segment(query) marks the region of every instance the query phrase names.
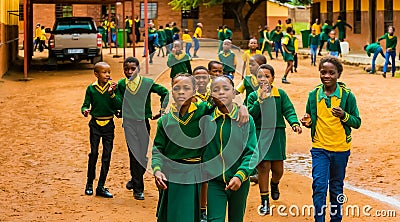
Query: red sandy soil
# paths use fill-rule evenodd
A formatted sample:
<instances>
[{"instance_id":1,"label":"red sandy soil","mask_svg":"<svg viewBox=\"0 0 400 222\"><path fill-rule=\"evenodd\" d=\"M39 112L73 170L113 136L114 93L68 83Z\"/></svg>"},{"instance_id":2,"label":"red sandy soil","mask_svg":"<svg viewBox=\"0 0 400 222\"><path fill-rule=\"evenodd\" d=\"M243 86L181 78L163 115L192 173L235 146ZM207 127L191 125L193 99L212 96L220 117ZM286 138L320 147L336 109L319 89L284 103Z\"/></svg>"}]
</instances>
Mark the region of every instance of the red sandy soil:
<instances>
[{"instance_id":1,"label":"red sandy soil","mask_svg":"<svg viewBox=\"0 0 400 222\"><path fill-rule=\"evenodd\" d=\"M33 80L27 82L17 81L23 75L17 71L12 71L0 81L0 107L2 115L0 133L0 221L73 221L156 221L155 215L158 193L151 173L145 173L145 201L135 201L131 192L125 189L125 185L129 178L128 154L120 119L114 120L116 125L114 147L110 170L106 185L114 195L113 200L84 195L89 147L89 137L88 118L84 118L80 112L86 86L95 80L91 65L85 64L74 65L67 63L54 70L50 70L37 66L29 73ZM400 135L398 111L400 107L398 96L400 92L400 79L394 78L385 79L377 75L369 75L363 72L361 68L345 66L345 70L341 78L356 95L362 119L361 129L354 131L352 152L347 171L346 182L361 188L378 192L400 199L400 168L398 148ZM276 69L276 85L286 91L294 104L299 117L304 114L308 92L320 82L317 68L309 65L308 59L301 59L298 73L290 74L291 85L284 85L280 83L285 65L281 59L269 61ZM270 203L276 206L283 205L288 208L294 204L300 207L312 204L311 179L286 171L281 183L281 199ZM256 210L259 204L258 186L252 186L249 194L245 221L313 221L312 216L279 216L275 207L273 216L260 217ZM372 206L370 213L374 215L377 210L396 210L398 214L399 209L356 192L345 190L348 200L347 205ZM311 146L309 130L305 128L303 134L288 133L287 153L308 153ZM148 75L169 88L170 81L168 73L156 77L165 67L165 59L155 57L155 64L150 65L153 75ZM113 80L123 77L121 58L114 58L106 52L105 61L111 63ZM345 216L343 221L400 221L399 216L395 218L369 217L361 215L360 217ZM212 53L203 48L200 55L215 57ZM207 65L204 60L193 61L193 67L200 64ZM158 99L154 97L154 111L158 110ZM152 137L155 130L155 121L152 121ZM284 213L290 213L287 208ZM240 76L236 76L236 83Z\"/></svg>"}]
</instances>

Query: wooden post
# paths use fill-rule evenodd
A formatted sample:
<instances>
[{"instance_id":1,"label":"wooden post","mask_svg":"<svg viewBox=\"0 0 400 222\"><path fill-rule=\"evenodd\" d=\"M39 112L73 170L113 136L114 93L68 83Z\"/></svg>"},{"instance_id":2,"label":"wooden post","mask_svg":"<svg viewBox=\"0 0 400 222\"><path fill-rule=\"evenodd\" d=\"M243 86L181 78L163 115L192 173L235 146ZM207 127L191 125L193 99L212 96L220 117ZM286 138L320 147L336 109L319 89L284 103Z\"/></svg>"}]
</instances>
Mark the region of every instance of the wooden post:
<instances>
[{"instance_id":1,"label":"wooden post","mask_svg":"<svg viewBox=\"0 0 400 222\"><path fill-rule=\"evenodd\" d=\"M122 4L123 12L123 17L124 21L123 26L123 58L125 61L126 57L126 50L125 52L126 44L126 28L125 13L125 0L123 0Z\"/></svg>"},{"instance_id":2,"label":"wooden post","mask_svg":"<svg viewBox=\"0 0 400 222\"><path fill-rule=\"evenodd\" d=\"M28 0L24 0L24 45L24 78L27 79L28 77L28 58L29 54L28 51L28 47L30 47L28 43L28 35L29 31L28 26L29 25L28 18Z\"/></svg>"},{"instance_id":3,"label":"wooden post","mask_svg":"<svg viewBox=\"0 0 400 222\"><path fill-rule=\"evenodd\" d=\"M111 37L112 37L110 25L111 19L111 4L109 4L108 7L108 23L107 27L108 39L108 43L110 51L110 54L112 54L111 41Z\"/></svg>"},{"instance_id":4,"label":"wooden post","mask_svg":"<svg viewBox=\"0 0 400 222\"><path fill-rule=\"evenodd\" d=\"M136 33L134 29L132 32L132 42L133 46L132 44L133 48L132 46L133 52L133 57L136 57L135 48L136 50ZM134 1L132 0L131 3L131 11L132 21L135 17L134 16ZM134 23L133 21L134 25L137 25ZM135 26L134 28L136 29Z\"/></svg>"},{"instance_id":5,"label":"wooden post","mask_svg":"<svg viewBox=\"0 0 400 222\"><path fill-rule=\"evenodd\" d=\"M145 71L147 75L148 73L148 65L149 67L148 60L149 56L148 43L149 36L147 35L149 34L148 31L148 0L144 0L144 14L145 34L145 40L144 38L145 46L144 45L146 53L145 56L146 59L145 64Z\"/></svg>"}]
</instances>

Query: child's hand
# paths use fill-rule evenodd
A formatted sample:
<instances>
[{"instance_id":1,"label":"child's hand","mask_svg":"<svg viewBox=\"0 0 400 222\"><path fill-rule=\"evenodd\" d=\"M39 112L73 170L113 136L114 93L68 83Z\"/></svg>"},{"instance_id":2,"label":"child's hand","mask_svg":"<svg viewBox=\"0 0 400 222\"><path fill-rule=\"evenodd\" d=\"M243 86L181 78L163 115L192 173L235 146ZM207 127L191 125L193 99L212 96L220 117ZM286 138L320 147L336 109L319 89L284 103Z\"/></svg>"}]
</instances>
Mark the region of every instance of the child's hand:
<instances>
[{"instance_id":1,"label":"child's hand","mask_svg":"<svg viewBox=\"0 0 400 222\"><path fill-rule=\"evenodd\" d=\"M108 87L108 92L110 95L113 94L114 91L116 90L117 84L116 82L112 82L109 88Z\"/></svg>"},{"instance_id":2,"label":"child's hand","mask_svg":"<svg viewBox=\"0 0 400 222\"><path fill-rule=\"evenodd\" d=\"M332 112L333 116L340 118L340 119L344 117L344 112L341 107L334 107L336 108L332 108Z\"/></svg>"},{"instance_id":3,"label":"child's hand","mask_svg":"<svg viewBox=\"0 0 400 222\"><path fill-rule=\"evenodd\" d=\"M302 128L301 127L296 125L297 126L293 126L292 129L292 130L298 134L301 134L302 132Z\"/></svg>"},{"instance_id":4,"label":"child's hand","mask_svg":"<svg viewBox=\"0 0 400 222\"><path fill-rule=\"evenodd\" d=\"M83 113L84 117L88 117L89 114L91 110L89 109L87 109L83 111Z\"/></svg>"},{"instance_id":5,"label":"child's hand","mask_svg":"<svg viewBox=\"0 0 400 222\"><path fill-rule=\"evenodd\" d=\"M226 186L225 190L230 190L228 189L235 191L237 191L240 187L242 183L240 179L238 177L234 177L228 182L230 183Z\"/></svg>"},{"instance_id":6,"label":"child's hand","mask_svg":"<svg viewBox=\"0 0 400 222\"><path fill-rule=\"evenodd\" d=\"M309 127L311 124L311 118L309 114L307 113L300 119L300 123L301 122L303 126Z\"/></svg>"},{"instance_id":7,"label":"child's hand","mask_svg":"<svg viewBox=\"0 0 400 222\"><path fill-rule=\"evenodd\" d=\"M238 123L238 127L240 127L245 124L249 122L249 113L247 107L243 105L241 105L240 107L239 105L238 115L236 119L236 120Z\"/></svg>"},{"instance_id":8,"label":"child's hand","mask_svg":"<svg viewBox=\"0 0 400 222\"><path fill-rule=\"evenodd\" d=\"M154 175L155 179L156 186L160 189L167 189L167 185L166 185L165 181L167 181L166 176L160 171L156 171Z\"/></svg>"}]
</instances>

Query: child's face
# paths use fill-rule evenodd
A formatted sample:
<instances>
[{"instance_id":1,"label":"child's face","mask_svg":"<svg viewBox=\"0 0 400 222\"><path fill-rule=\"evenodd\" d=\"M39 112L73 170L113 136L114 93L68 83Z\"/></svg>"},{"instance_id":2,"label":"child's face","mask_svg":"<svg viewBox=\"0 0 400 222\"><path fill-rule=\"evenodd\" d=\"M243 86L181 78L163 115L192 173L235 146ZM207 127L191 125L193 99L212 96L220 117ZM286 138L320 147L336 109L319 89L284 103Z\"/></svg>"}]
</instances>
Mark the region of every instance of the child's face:
<instances>
[{"instance_id":1,"label":"child's face","mask_svg":"<svg viewBox=\"0 0 400 222\"><path fill-rule=\"evenodd\" d=\"M180 107L185 104L190 104L191 100L195 93L195 88L192 81L189 77L176 77L172 83L172 96L177 106Z\"/></svg>"},{"instance_id":2,"label":"child's face","mask_svg":"<svg viewBox=\"0 0 400 222\"><path fill-rule=\"evenodd\" d=\"M315 35L316 31L315 29L312 29L312 34Z\"/></svg>"},{"instance_id":3,"label":"child's face","mask_svg":"<svg viewBox=\"0 0 400 222\"><path fill-rule=\"evenodd\" d=\"M235 93L234 88L231 84L229 80L226 78L216 78L213 82L211 92L212 90L212 96L217 99L221 102L227 107L231 106L232 102L235 97Z\"/></svg>"},{"instance_id":4,"label":"child's face","mask_svg":"<svg viewBox=\"0 0 400 222\"><path fill-rule=\"evenodd\" d=\"M126 63L123 68L124 69L124 73L126 77L127 78L129 79L130 78L134 79L136 77L139 70L136 64L137 63L130 62L128 63Z\"/></svg>"},{"instance_id":5,"label":"child's face","mask_svg":"<svg viewBox=\"0 0 400 222\"><path fill-rule=\"evenodd\" d=\"M388 33L391 34L395 33L394 32L393 27L389 27L388 29Z\"/></svg>"},{"instance_id":6,"label":"child's face","mask_svg":"<svg viewBox=\"0 0 400 222\"><path fill-rule=\"evenodd\" d=\"M261 86L261 85L272 84L274 80L274 75L273 77L269 69L260 69L257 73L256 77L257 77L258 84Z\"/></svg>"},{"instance_id":7,"label":"child's face","mask_svg":"<svg viewBox=\"0 0 400 222\"><path fill-rule=\"evenodd\" d=\"M325 87L332 87L337 84L337 80L338 80L340 76L337 69L335 65L329 62L324 62L326 63L323 63L321 68L320 71L320 77L321 81Z\"/></svg>"},{"instance_id":8,"label":"child's face","mask_svg":"<svg viewBox=\"0 0 400 222\"><path fill-rule=\"evenodd\" d=\"M231 43L229 42L223 42L223 50L226 52L230 50L231 48Z\"/></svg>"},{"instance_id":9,"label":"child's face","mask_svg":"<svg viewBox=\"0 0 400 222\"><path fill-rule=\"evenodd\" d=\"M256 74L257 70L259 66L259 65L256 59L253 58L255 57L251 57L249 63L249 67L251 75L252 74Z\"/></svg>"},{"instance_id":10,"label":"child's face","mask_svg":"<svg viewBox=\"0 0 400 222\"><path fill-rule=\"evenodd\" d=\"M249 42L248 47L252 50L256 50L258 46L258 44L256 39L251 39Z\"/></svg>"},{"instance_id":11,"label":"child's face","mask_svg":"<svg viewBox=\"0 0 400 222\"><path fill-rule=\"evenodd\" d=\"M332 31L329 33L329 37L332 39L336 38L335 37L335 33L336 32Z\"/></svg>"},{"instance_id":12,"label":"child's face","mask_svg":"<svg viewBox=\"0 0 400 222\"><path fill-rule=\"evenodd\" d=\"M200 69L193 73L193 77L194 77L196 81L196 85L198 89L198 91L202 91L202 92L206 91L207 86L210 80L210 77L207 71L203 69Z\"/></svg>"},{"instance_id":13,"label":"child's face","mask_svg":"<svg viewBox=\"0 0 400 222\"><path fill-rule=\"evenodd\" d=\"M223 75L223 68L222 64L214 63L211 67L210 71L209 69L209 73L211 76L211 78L215 78L215 77Z\"/></svg>"},{"instance_id":14,"label":"child's face","mask_svg":"<svg viewBox=\"0 0 400 222\"><path fill-rule=\"evenodd\" d=\"M95 76L97 77L98 81L99 84L103 85L107 83L110 80L111 76L111 69L109 65L100 65L95 72Z\"/></svg>"},{"instance_id":15,"label":"child's face","mask_svg":"<svg viewBox=\"0 0 400 222\"><path fill-rule=\"evenodd\" d=\"M181 52L182 48L181 44L177 42L176 42L174 43L173 44L173 48L176 53L177 53Z\"/></svg>"}]
</instances>

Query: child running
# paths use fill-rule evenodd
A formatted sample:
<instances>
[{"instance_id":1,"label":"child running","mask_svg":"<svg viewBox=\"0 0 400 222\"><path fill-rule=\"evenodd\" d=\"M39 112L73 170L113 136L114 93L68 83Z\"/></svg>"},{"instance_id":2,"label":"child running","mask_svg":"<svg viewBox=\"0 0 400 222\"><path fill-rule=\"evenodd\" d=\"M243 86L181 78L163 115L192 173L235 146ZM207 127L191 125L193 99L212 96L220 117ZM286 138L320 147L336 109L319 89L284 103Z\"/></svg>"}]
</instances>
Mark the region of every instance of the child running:
<instances>
[{"instance_id":1,"label":"child running","mask_svg":"<svg viewBox=\"0 0 400 222\"><path fill-rule=\"evenodd\" d=\"M292 69L293 68L294 54L296 53L295 48L295 40L293 35L292 34L293 29L290 27L288 27L286 31L287 33L284 37L282 41L282 45L284 50L283 57L284 57L284 61L287 62L287 66L285 72L285 73L282 79L282 83L289 84L291 83L288 80L287 82L287 77L289 73Z\"/></svg>"},{"instance_id":2,"label":"child running","mask_svg":"<svg viewBox=\"0 0 400 222\"><path fill-rule=\"evenodd\" d=\"M90 133L90 142L91 150L89 154L87 177L87 181L85 191L85 195L93 195L93 183L96 173L96 165L98 157L98 152L100 140L102 140L103 148L100 176L98 181L98 185L96 189L96 196L99 196L107 198L111 198L114 196L104 187L109 169L114 137L114 127L113 117L121 103L115 95L116 83L111 81L111 68L106 62L100 62L95 64L94 69L94 73L98 81L96 81L87 87L84 101L80 111L86 118L90 114L92 117L89 123Z\"/></svg>"},{"instance_id":3,"label":"child running","mask_svg":"<svg viewBox=\"0 0 400 222\"><path fill-rule=\"evenodd\" d=\"M341 58L341 50L340 43L339 39L336 39L336 33L333 29L329 34L330 39L327 42L327 50L329 55L337 58L338 57L340 56Z\"/></svg>"},{"instance_id":4,"label":"child running","mask_svg":"<svg viewBox=\"0 0 400 222\"><path fill-rule=\"evenodd\" d=\"M391 68L392 74L392 76L393 78L396 70L395 62L396 56L397 36L394 35L395 29L393 26L389 26L388 28L388 32L383 35L384 36L379 37L378 41L385 39L386 43L386 47L385 62L383 69L383 77L386 78L386 73L390 58L392 59L391 64L392 70Z\"/></svg>"},{"instance_id":5,"label":"child running","mask_svg":"<svg viewBox=\"0 0 400 222\"><path fill-rule=\"evenodd\" d=\"M285 130L286 126L284 118L288 121L293 131L300 134L302 132L294 107L285 91L276 87L273 83L275 77L275 73L272 66L265 64L259 67L257 74L257 80L260 88L249 95L248 102L249 111L255 122L261 162L257 165L258 176L258 180L261 198L261 206L258 212L262 215L266 215L270 213L269 196L269 172L272 171L272 177L270 182L271 190L271 196L273 200L278 200L280 195L278 185L283 175L284 169L283 163L286 158L286 135Z\"/></svg>"},{"instance_id":6,"label":"child running","mask_svg":"<svg viewBox=\"0 0 400 222\"><path fill-rule=\"evenodd\" d=\"M343 66L337 58L333 57L325 57L319 62L320 78L322 83L309 93L306 109L306 113L301 120L302 124L311 129L312 147L311 151L312 159L312 173L313 181L312 185L313 193L312 197L315 209L314 216L316 222L320 222L325 221L326 196L328 187L329 189L330 212L338 212L330 215L330 221L342 221L342 202L339 197L343 194L343 188L346 168L350 154L351 141L352 139L351 134L352 128L357 129L361 126L361 122L355 96L344 84L338 81L343 71Z\"/></svg>"},{"instance_id":7,"label":"child running","mask_svg":"<svg viewBox=\"0 0 400 222\"><path fill-rule=\"evenodd\" d=\"M232 80L225 76L215 77L211 85L212 96L216 104L223 103L215 109L212 115L212 121L208 121L207 129L214 128L215 132L214 137L205 149L203 156L204 167L207 178L210 178L208 185L208 194L207 221L212 222L225 222L226 214L228 210L228 222L242 222L244 217L246 206L246 202L249 190L250 184L248 177L257 164L258 159L257 142L255 134L255 126L251 117L248 123L240 127L236 121L234 121L238 114L238 106L232 102L235 97L234 85Z\"/></svg>"},{"instance_id":8,"label":"child running","mask_svg":"<svg viewBox=\"0 0 400 222\"><path fill-rule=\"evenodd\" d=\"M237 64L236 56L231 49L231 40L227 39L223 41L223 47L222 45L223 50L218 55L218 59L223 65L223 74L227 76L231 79L233 80Z\"/></svg>"},{"instance_id":9,"label":"child running","mask_svg":"<svg viewBox=\"0 0 400 222\"><path fill-rule=\"evenodd\" d=\"M168 54L167 66L171 68L170 77L172 80L177 74L182 73L187 73L192 74L190 59L189 55L188 55L182 51L182 43L179 41L174 41L173 44L172 53Z\"/></svg>"},{"instance_id":10,"label":"child running","mask_svg":"<svg viewBox=\"0 0 400 222\"><path fill-rule=\"evenodd\" d=\"M237 94L246 92L245 96L244 103L245 104L247 105L247 101L249 94L258 89L258 83L256 78L256 74L259 66L263 64L266 64L266 59L264 55L257 54L250 58L249 67L250 71L252 75L245 76L245 77L239 84L236 88L236 92Z\"/></svg>"},{"instance_id":11,"label":"child running","mask_svg":"<svg viewBox=\"0 0 400 222\"><path fill-rule=\"evenodd\" d=\"M258 54L262 55L262 52L256 48L258 48L257 38L252 38L251 40L250 38L248 45L249 49L244 52L242 56L243 61L242 78L243 80L244 78L244 77L251 74L249 66L250 58L255 55Z\"/></svg>"},{"instance_id":12,"label":"child running","mask_svg":"<svg viewBox=\"0 0 400 222\"><path fill-rule=\"evenodd\" d=\"M123 119L123 126L128 148L131 179L127 182L126 187L129 190L133 190L133 195L136 200L144 200L144 183L143 178L147 165L147 158L150 128L149 119L157 119L163 114L168 104L169 98L169 93L166 88L156 83L151 79L139 75L140 70L138 58L129 57L124 60L123 67L125 77L118 81L118 84L116 94L123 103L123 107L121 107ZM153 117L151 106L151 94L156 92L160 97L160 111Z\"/></svg>"}]
</instances>

